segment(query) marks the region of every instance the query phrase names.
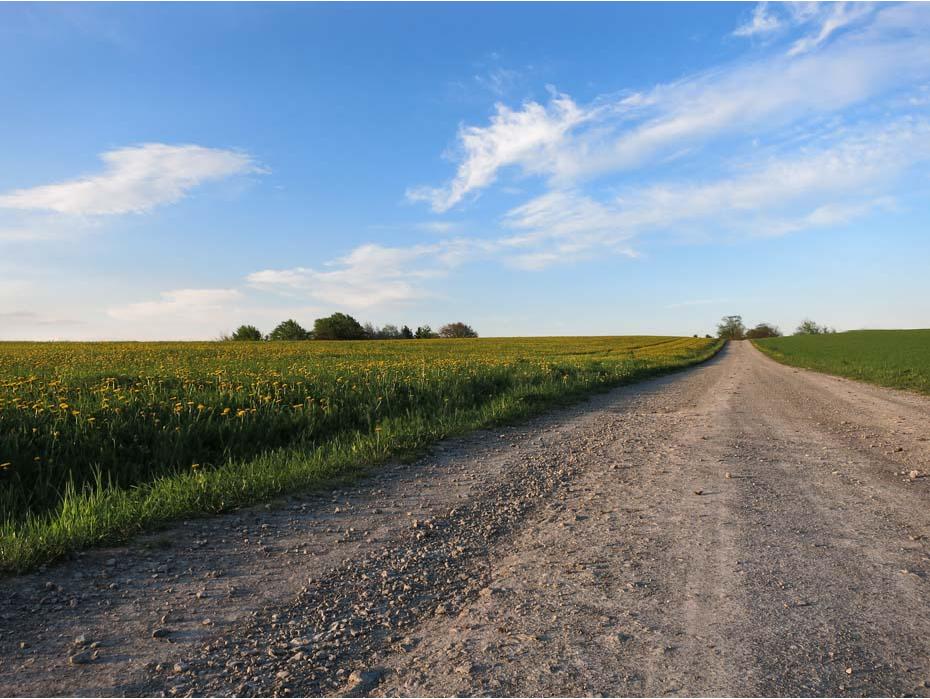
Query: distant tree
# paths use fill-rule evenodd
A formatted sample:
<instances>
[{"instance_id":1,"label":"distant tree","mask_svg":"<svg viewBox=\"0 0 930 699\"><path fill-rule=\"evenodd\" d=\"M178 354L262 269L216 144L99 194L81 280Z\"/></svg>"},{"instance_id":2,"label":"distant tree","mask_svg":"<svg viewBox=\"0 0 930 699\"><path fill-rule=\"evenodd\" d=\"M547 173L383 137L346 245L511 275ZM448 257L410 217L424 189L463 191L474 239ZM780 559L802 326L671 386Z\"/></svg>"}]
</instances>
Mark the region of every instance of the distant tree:
<instances>
[{"instance_id":1,"label":"distant tree","mask_svg":"<svg viewBox=\"0 0 930 699\"><path fill-rule=\"evenodd\" d=\"M408 325L404 325L401 329L401 335L402 339L414 339L414 334Z\"/></svg>"},{"instance_id":2,"label":"distant tree","mask_svg":"<svg viewBox=\"0 0 930 699\"><path fill-rule=\"evenodd\" d=\"M389 324L385 324L380 330L378 334L379 339L388 340L402 339L401 331L395 325Z\"/></svg>"},{"instance_id":3,"label":"distant tree","mask_svg":"<svg viewBox=\"0 0 930 699\"><path fill-rule=\"evenodd\" d=\"M439 332L439 336L443 338L478 338L477 332L467 324L460 322L455 322L443 326Z\"/></svg>"},{"instance_id":4,"label":"distant tree","mask_svg":"<svg viewBox=\"0 0 930 699\"><path fill-rule=\"evenodd\" d=\"M717 328L717 336L722 339L735 340L740 340L744 339L746 330L740 315L732 315L730 316L724 316Z\"/></svg>"},{"instance_id":5,"label":"distant tree","mask_svg":"<svg viewBox=\"0 0 930 699\"><path fill-rule=\"evenodd\" d=\"M418 326L414 336L417 339L433 339L439 337L432 329L429 325Z\"/></svg>"},{"instance_id":6,"label":"distant tree","mask_svg":"<svg viewBox=\"0 0 930 699\"><path fill-rule=\"evenodd\" d=\"M826 326L821 326L809 319L804 319L796 329L793 335L813 335L835 333L835 331Z\"/></svg>"},{"instance_id":7,"label":"distant tree","mask_svg":"<svg viewBox=\"0 0 930 699\"><path fill-rule=\"evenodd\" d=\"M353 340L366 339L366 330L358 321L351 316L337 312L326 318L317 319L314 324L313 337L319 340Z\"/></svg>"},{"instance_id":8,"label":"distant tree","mask_svg":"<svg viewBox=\"0 0 930 699\"><path fill-rule=\"evenodd\" d=\"M235 341L259 341L263 339L262 333L254 325L240 325L228 339Z\"/></svg>"},{"instance_id":9,"label":"distant tree","mask_svg":"<svg viewBox=\"0 0 930 699\"><path fill-rule=\"evenodd\" d=\"M775 337L780 337L782 334L778 327L774 325L766 323L761 323L746 332L745 337L748 339L757 339Z\"/></svg>"},{"instance_id":10,"label":"distant tree","mask_svg":"<svg viewBox=\"0 0 930 699\"><path fill-rule=\"evenodd\" d=\"M279 324L268 336L268 339L274 341L278 340L285 341L305 340L310 339L310 333L293 319L289 319Z\"/></svg>"},{"instance_id":11,"label":"distant tree","mask_svg":"<svg viewBox=\"0 0 930 699\"><path fill-rule=\"evenodd\" d=\"M377 339L378 329L370 322L366 322L363 326L364 331L366 339Z\"/></svg>"}]
</instances>

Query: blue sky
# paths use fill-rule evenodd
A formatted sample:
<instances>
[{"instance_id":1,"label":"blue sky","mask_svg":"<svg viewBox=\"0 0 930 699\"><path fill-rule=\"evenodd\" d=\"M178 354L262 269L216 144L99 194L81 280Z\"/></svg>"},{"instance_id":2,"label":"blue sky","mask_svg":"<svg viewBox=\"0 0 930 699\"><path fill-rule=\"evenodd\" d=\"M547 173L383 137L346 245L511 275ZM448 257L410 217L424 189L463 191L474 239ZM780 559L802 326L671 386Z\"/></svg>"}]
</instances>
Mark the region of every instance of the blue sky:
<instances>
[{"instance_id":1,"label":"blue sky","mask_svg":"<svg viewBox=\"0 0 930 699\"><path fill-rule=\"evenodd\" d=\"M482 335L704 333L724 314L740 313L749 324L768 320L789 331L805 316L837 328L930 326L930 6L924 4L806 3L330 5L292 4L7 4L0 5L0 154L0 339L210 339L247 321L266 331L288 316L305 323L338 310L378 324L470 322Z\"/></svg>"}]
</instances>

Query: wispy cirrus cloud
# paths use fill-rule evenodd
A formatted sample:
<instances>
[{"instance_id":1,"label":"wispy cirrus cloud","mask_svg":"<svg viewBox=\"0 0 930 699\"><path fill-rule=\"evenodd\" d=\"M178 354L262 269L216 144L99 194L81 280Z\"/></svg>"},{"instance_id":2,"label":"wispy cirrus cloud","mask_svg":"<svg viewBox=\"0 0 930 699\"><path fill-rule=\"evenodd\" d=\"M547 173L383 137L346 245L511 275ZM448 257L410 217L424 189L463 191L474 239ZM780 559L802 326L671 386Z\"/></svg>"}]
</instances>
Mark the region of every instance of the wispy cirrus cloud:
<instances>
[{"instance_id":1,"label":"wispy cirrus cloud","mask_svg":"<svg viewBox=\"0 0 930 699\"><path fill-rule=\"evenodd\" d=\"M511 210L504 219L505 226L527 232L510 240L517 244L556 244L556 252L575 254L592 250L628 251L628 242L649 231L676 231L683 226L700 228L717 235L722 231L748 236L782 235L820 226L835 225L878 210L893 208L895 199L885 193L912 168L930 162L930 122L906 118L879 130L866 126L823 143L808 145L798 152L749 158L734 164L730 174L708 181L665 181L625 188L612 196L597 198L577 190L552 191Z\"/></svg>"},{"instance_id":2,"label":"wispy cirrus cloud","mask_svg":"<svg viewBox=\"0 0 930 699\"><path fill-rule=\"evenodd\" d=\"M303 267L261 270L248 275L247 284L253 288L298 297L307 297L352 308L363 308L404 303L422 298L427 293L421 285L422 281L441 274L438 258L441 251L438 245L418 245L406 247L389 247L373 244L358 247L345 256L325 264L322 269Z\"/></svg>"},{"instance_id":3,"label":"wispy cirrus cloud","mask_svg":"<svg viewBox=\"0 0 930 699\"><path fill-rule=\"evenodd\" d=\"M758 2L754 8L750 20L733 31L733 35L737 36L746 37L755 36L761 34L767 34L780 28L784 25L775 14L769 12L768 2Z\"/></svg>"},{"instance_id":4,"label":"wispy cirrus cloud","mask_svg":"<svg viewBox=\"0 0 930 699\"><path fill-rule=\"evenodd\" d=\"M801 3L792 6L792 14L796 23L805 25L814 24L814 31L806 35L794 42L788 51L788 55L797 55L813 50L823 43L834 33L867 17L873 12L874 4L867 2L831 2L827 3Z\"/></svg>"},{"instance_id":5,"label":"wispy cirrus cloud","mask_svg":"<svg viewBox=\"0 0 930 699\"><path fill-rule=\"evenodd\" d=\"M0 195L0 208L48 211L71 216L106 216L148 212L156 207L178 201L199 185L237 175L268 172L243 152L192 145L172 145L149 143L101 153L100 157L104 164L103 172L58 183L16 190Z\"/></svg>"},{"instance_id":6,"label":"wispy cirrus cloud","mask_svg":"<svg viewBox=\"0 0 930 699\"><path fill-rule=\"evenodd\" d=\"M592 112L580 109L570 98L558 94L545 106L530 101L517 111L499 103L487 127L461 126L458 134L459 148L462 155L456 174L451 182L441 187L415 187L407 190L407 199L428 202L434 211L444 212L464 200L466 196L493 183L502 167L517 164L529 171L544 172L552 168L553 150L573 128L590 118Z\"/></svg>"},{"instance_id":7,"label":"wispy cirrus cloud","mask_svg":"<svg viewBox=\"0 0 930 699\"><path fill-rule=\"evenodd\" d=\"M200 320L212 313L226 309L230 303L241 300L243 296L239 290L227 288L205 289L188 288L162 292L158 300L132 303L108 309L107 314L113 318L130 321L147 320L155 320L167 318L186 320Z\"/></svg>"},{"instance_id":8,"label":"wispy cirrus cloud","mask_svg":"<svg viewBox=\"0 0 930 699\"><path fill-rule=\"evenodd\" d=\"M838 113L930 77L930 13L923 8L893 6L876 13L871 6L832 7L795 8L798 22L818 26L807 42L790 51L714 69L640 92L604 96L581 105L565 94L559 94L546 105L531 101L514 110L499 103L486 126L460 126L457 137L457 166L454 178L442 187L413 187L406 192L409 199L428 202L436 212L445 212L493 185L503 169L514 168L525 176L539 176L558 189L586 180L636 171L683 152L694 155L713 142L771 135L792 125ZM823 47L826 39L841 28L871 17L866 25ZM759 26L770 26L764 6Z\"/></svg>"},{"instance_id":9,"label":"wispy cirrus cloud","mask_svg":"<svg viewBox=\"0 0 930 699\"><path fill-rule=\"evenodd\" d=\"M753 8L750 19L732 32L733 36L744 37L768 36L781 30L799 29L807 33L793 41L787 52L789 56L797 55L814 50L842 29L852 26L870 16L875 9L875 4L870 2L795 2L777 3L774 7L766 1L757 3Z\"/></svg>"}]
</instances>

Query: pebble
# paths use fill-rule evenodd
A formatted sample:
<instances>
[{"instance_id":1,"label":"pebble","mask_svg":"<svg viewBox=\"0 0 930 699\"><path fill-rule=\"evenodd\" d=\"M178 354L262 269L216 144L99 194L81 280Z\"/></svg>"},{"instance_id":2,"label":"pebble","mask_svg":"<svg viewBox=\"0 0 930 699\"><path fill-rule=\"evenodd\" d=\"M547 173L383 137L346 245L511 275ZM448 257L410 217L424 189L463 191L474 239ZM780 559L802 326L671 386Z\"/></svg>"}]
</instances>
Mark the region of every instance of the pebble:
<instances>
[{"instance_id":1,"label":"pebble","mask_svg":"<svg viewBox=\"0 0 930 699\"><path fill-rule=\"evenodd\" d=\"M350 673L348 679L348 684L354 688L369 688L378 682L385 673L384 669L377 668L369 670L355 670Z\"/></svg>"},{"instance_id":2,"label":"pebble","mask_svg":"<svg viewBox=\"0 0 930 699\"><path fill-rule=\"evenodd\" d=\"M97 651L82 651L69 656L69 664L76 665L87 664L92 662L97 659L98 655Z\"/></svg>"}]
</instances>

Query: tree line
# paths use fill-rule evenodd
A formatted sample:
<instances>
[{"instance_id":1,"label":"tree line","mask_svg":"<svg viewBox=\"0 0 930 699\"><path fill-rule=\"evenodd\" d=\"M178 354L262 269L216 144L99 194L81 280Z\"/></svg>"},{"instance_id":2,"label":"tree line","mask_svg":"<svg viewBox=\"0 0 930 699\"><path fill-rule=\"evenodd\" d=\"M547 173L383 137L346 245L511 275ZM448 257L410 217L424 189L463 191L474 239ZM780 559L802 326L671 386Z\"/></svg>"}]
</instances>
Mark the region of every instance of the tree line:
<instances>
[{"instance_id":1,"label":"tree line","mask_svg":"<svg viewBox=\"0 0 930 699\"><path fill-rule=\"evenodd\" d=\"M717 336L722 339L736 340L749 339L758 339L772 337L779 337L784 335L776 325L768 323L761 323L751 328L746 327L740 315L723 316L717 327ZM795 330L793 335L814 335L835 333L837 331L825 325L820 325L809 319L804 319Z\"/></svg>"},{"instance_id":2,"label":"tree line","mask_svg":"<svg viewBox=\"0 0 930 699\"><path fill-rule=\"evenodd\" d=\"M420 325L415 331L405 324L400 328L392 324L377 327L370 323L361 324L352 316L342 313L335 313L327 317L316 319L312 329L305 329L296 320L290 319L281 322L266 336L255 325L241 325L233 333L222 336L222 340L239 341L355 340L388 340L454 338L477 338L478 334L471 326L462 322L450 323L442 326L437 333L428 325Z\"/></svg>"}]
</instances>

